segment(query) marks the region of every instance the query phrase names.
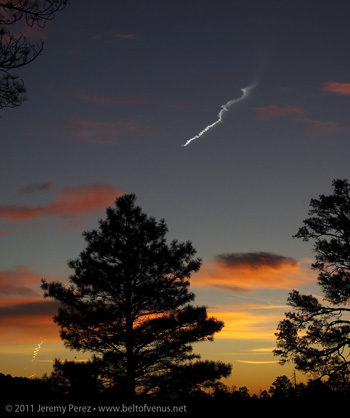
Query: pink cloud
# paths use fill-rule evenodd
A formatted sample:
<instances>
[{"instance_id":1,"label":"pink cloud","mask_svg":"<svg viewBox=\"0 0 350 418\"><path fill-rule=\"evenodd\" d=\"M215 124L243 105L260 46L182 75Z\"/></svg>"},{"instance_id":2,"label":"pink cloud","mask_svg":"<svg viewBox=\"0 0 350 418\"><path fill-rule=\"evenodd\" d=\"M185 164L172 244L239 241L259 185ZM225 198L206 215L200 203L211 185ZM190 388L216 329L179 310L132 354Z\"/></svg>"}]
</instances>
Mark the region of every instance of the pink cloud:
<instances>
[{"instance_id":1,"label":"pink cloud","mask_svg":"<svg viewBox=\"0 0 350 418\"><path fill-rule=\"evenodd\" d=\"M3 237L12 235L15 232L8 230L0 230L0 238Z\"/></svg>"},{"instance_id":2,"label":"pink cloud","mask_svg":"<svg viewBox=\"0 0 350 418\"><path fill-rule=\"evenodd\" d=\"M113 203L117 197L121 195L121 192L111 185L101 184L93 184L89 185L85 185L73 188L66 188L57 193L52 203L46 206L28 207L30 206L16 206L6 205L0 206L0 218L6 221L28 220L43 217L50 216L69 217L73 218L79 215L88 213L105 208Z\"/></svg>"},{"instance_id":3,"label":"pink cloud","mask_svg":"<svg viewBox=\"0 0 350 418\"><path fill-rule=\"evenodd\" d=\"M8 42L11 37L18 40L21 38L25 38L31 41L35 39L36 40L42 40L46 38L46 33L44 28L37 25L29 26L22 22L17 22L16 30L12 32L11 30L7 29L7 31L2 37L3 42ZM0 12L3 13L3 11Z\"/></svg>"},{"instance_id":4,"label":"pink cloud","mask_svg":"<svg viewBox=\"0 0 350 418\"><path fill-rule=\"evenodd\" d=\"M341 131L342 129L337 122L324 120L326 121L308 119L310 118L305 118L303 122L307 122L309 124L309 128L308 129L312 136L316 136L317 137L324 134L329 133L333 133Z\"/></svg>"},{"instance_id":5,"label":"pink cloud","mask_svg":"<svg viewBox=\"0 0 350 418\"><path fill-rule=\"evenodd\" d=\"M303 111L298 107L294 105L281 106L276 104L271 105L267 105L255 108L258 119L265 120L269 120L282 117L292 116L296 116L303 117Z\"/></svg>"},{"instance_id":6,"label":"pink cloud","mask_svg":"<svg viewBox=\"0 0 350 418\"><path fill-rule=\"evenodd\" d=\"M294 117L298 121L304 123L307 127L308 132L312 137L316 137L331 132L331 133L338 132L342 129L337 122L326 120L311 119L307 115L302 109L294 105L281 106L276 104L272 105L267 105L255 108L256 114L258 119L267 121L285 117Z\"/></svg>"},{"instance_id":7,"label":"pink cloud","mask_svg":"<svg viewBox=\"0 0 350 418\"><path fill-rule=\"evenodd\" d=\"M326 92L339 94L346 95L350 95L350 83L338 82L325 82L322 90L326 91Z\"/></svg>"}]
</instances>

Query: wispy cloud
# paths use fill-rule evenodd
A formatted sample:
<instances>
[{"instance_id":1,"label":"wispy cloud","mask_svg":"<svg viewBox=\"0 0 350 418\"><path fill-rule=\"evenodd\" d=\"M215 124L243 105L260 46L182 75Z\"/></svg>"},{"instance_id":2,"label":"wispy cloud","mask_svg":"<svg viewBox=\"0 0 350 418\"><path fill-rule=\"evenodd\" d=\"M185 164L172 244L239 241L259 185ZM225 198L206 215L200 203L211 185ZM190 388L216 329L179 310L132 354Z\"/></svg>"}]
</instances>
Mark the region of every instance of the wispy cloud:
<instances>
[{"instance_id":1,"label":"wispy cloud","mask_svg":"<svg viewBox=\"0 0 350 418\"><path fill-rule=\"evenodd\" d=\"M9 30L9 34L5 34L3 37L3 41L7 41L9 38L10 33L13 36L17 39L21 38L19 37L24 37L31 40L39 40L37 39L43 40L46 38L47 32L45 28L38 25L34 25L30 26L25 23L20 21L21 22L17 22L14 28L15 30L14 31L10 30ZM1 8L1 14L3 15L4 11L2 7ZM8 27L7 29L8 29L12 29Z\"/></svg>"},{"instance_id":2,"label":"wispy cloud","mask_svg":"<svg viewBox=\"0 0 350 418\"><path fill-rule=\"evenodd\" d=\"M273 361L258 361L242 360L237 360L237 362L247 364L252 364L256 365L263 364L277 364L278 362L277 360Z\"/></svg>"},{"instance_id":3,"label":"wispy cloud","mask_svg":"<svg viewBox=\"0 0 350 418\"><path fill-rule=\"evenodd\" d=\"M46 191L50 190L53 184L52 180L47 182L41 183L37 183L29 184L21 188L21 191L25 193L33 193L37 192Z\"/></svg>"},{"instance_id":4,"label":"wispy cloud","mask_svg":"<svg viewBox=\"0 0 350 418\"><path fill-rule=\"evenodd\" d=\"M4 221L10 221L29 220L43 217L52 216L67 218L72 218L98 210L103 209L112 204L121 192L112 185L104 184L91 184L70 188L66 188L57 193L52 202L45 206L38 206L34 207L30 206L6 205L0 206L0 218Z\"/></svg>"},{"instance_id":5,"label":"wispy cloud","mask_svg":"<svg viewBox=\"0 0 350 418\"><path fill-rule=\"evenodd\" d=\"M52 319L52 316L56 314L59 303L55 301L45 301L42 297L42 300L33 302L11 305L4 307L0 307L0 318L2 319L6 318L7 320L11 317L23 317L28 316L45 317L49 314Z\"/></svg>"},{"instance_id":6,"label":"wispy cloud","mask_svg":"<svg viewBox=\"0 0 350 418\"><path fill-rule=\"evenodd\" d=\"M39 295L35 287L37 285L40 283L41 276L36 273L32 272L27 266L16 266L13 270L8 270L0 271L0 299L2 305L7 304L5 305L14 303L12 298L24 298L24 297L32 299L32 298L36 299Z\"/></svg>"},{"instance_id":7,"label":"wispy cloud","mask_svg":"<svg viewBox=\"0 0 350 418\"><path fill-rule=\"evenodd\" d=\"M15 231L7 230L0 230L0 238L3 237L9 236L15 233L13 232Z\"/></svg>"},{"instance_id":8,"label":"wispy cloud","mask_svg":"<svg viewBox=\"0 0 350 418\"><path fill-rule=\"evenodd\" d=\"M308 118L307 119L306 117L302 120L308 124L308 132L309 132L311 136L318 137L324 134L329 133L334 133L342 131L343 129L338 123L334 121L320 120L316 120Z\"/></svg>"},{"instance_id":9,"label":"wispy cloud","mask_svg":"<svg viewBox=\"0 0 350 418\"><path fill-rule=\"evenodd\" d=\"M270 104L272 105L267 105L255 108L256 114L258 119L263 120L270 120L278 118L292 116L303 117L304 115L302 109L294 105L289 105L283 106L276 104Z\"/></svg>"},{"instance_id":10,"label":"wispy cloud","mask_svg":"<svg viewBox=\"0 0 350 418\"><path fill-rule=\"evenodd\" d=\"M48 301L44 300L40 287L40 281L43 276L33 271L27 266L15 266L13 269L0 271L0 342L31 341L39 338L43 335L48 339L58 339L58 332L57 327L53 322L53 316L57 313L58 303L55 301ZM50 280L59 280L54 277L46 277Z\"/></svg>"},{"instance_id":11,"label":"wispy cloud","mask_svg":"<svg viewBox=\"0 0 350 418\"><path fill-rule=\"evenodd\" d=\"M274 331L275 333L279 321L283 315L283 311L276 309L272 310L268 313L264 312L263 316L259 311L251 311L248 309L242 310L244 309L233 311L225 311L225 307L219 307L217 309L209 311L209 315L210 315L224 322L224 328L217 334L216 338L225 339L244 339L267 340L275 340Z\"/></svg>"},{"instance_id":12,"label":"wispy cloud","mask_svg":"<svg viewBox=\"0 0 350 418\"><path fill-rule=\"evenodd\" d=\"M330 93L334 93L344 95L350 95L350 83L340 82L325 82L323 86L322 90L327 92Z\"/></svg>"},{"instance_id":13,"label":"wispy cloud","mask_svg":"<svg viewBox=\"0 0 350 418\"><path fill-rule=\"evenodd\" d=\"M140 35L137 33L116 33L114 36L114 37L119 39L134 40L138 40L140 39Z\"/></svg>"},{"instance_id":14,"label":"wispy cloud","mask_svg":"<svg viewBox=\"0 0 350 418\"><path fill-rule=\"evenodd\" d=\"M292 118L297 121L305 124L307 128L307 132L313 137L320 136L327 133L332 133L341 131L342 129L337 122L333 121L325 120L314 119L309 117L306 112L299 107L294 105L289 105L283 106L276 104L272 104L255 108L256 116L258 120L268 121L287 117Z\"/></svg>"},{"instance_id":15,"label":"wispy cloud","mask_svg":"<svg viewBox=\"0 0 350 418\"><path fill-rule=\"evenodd\" d=\"M279 255L265 252L259 252L255 253L234 253L217 255L214 260L205 262L199 273L193 278L192 283L195 286L206 286L231 290L237 292L247 292L257 289L270 288L268 289L277 288L289 289L312 280L309 265L305 266L305 260L299 261Z\"/></svg>"},{"instance_id":16,"label":"wispy cloud","mask_svg":"<svg viewBox=\"0 0 350 418\"><path fill-rule=\"evenodd\" d=\"M289 309L287 305L272 304L263 301L259 304L253 304L247 303L219 305L213 306L208 308L210 315L224 322L224 328L217 334L216 338L225 339L229 339L260 340L269 341L268 345L273 345L275 341L275 333L279 322L284 315L284 312ZM248 350L255 354L264 355L271 354L273 348L259 348Z\"/></svg>"},{"instance_id":17,"label":"wispy cloud","mask_svg":"<svg viewBox=\"0 0 350 418\"><path fill-rule=\"evenodd\" d=\"M143 99L135 97L127 97L111 96L98 94L94 94L84 89L80 89L65 93L67 96L79 100L91 103L109 105L138 105L146 103Z\"/></svg>"},{"instance_id":18,"label":"wispy cloud","mask_svg":"<svg viewBox=\"0 0 350 418\"><path fill-rule=\"evenodd\" d=\"M276 348L272 346L267 348L262 348L250 349L249 351L254 353L267 354L271 354L272 352L272 351Z\"/></svg>"},{"instance_id":19,"label":"wispy cloud","mask_svg":"<svg viewBox=\"0 0 350 418\"><path fill-rule=\"evenodd\" d=\"M140 39L140 37L139 33L135 32L118 32L114 30L108 30L106 31L100 32L93 35L91 39L93 40L108 39L113 39L131 40L135 41Z\"/></svg>"},{"instance_id":20,"label":"wispy cloud","mask_svg":"<svg viewBox=\"0 0 350 418\"><path fill-rule=\"evenodd\" d=\"M146 126L135 120L129 119L120 119L112 121L88 120L77 119L68 121L65 124L57 133L62 134L78 141L94 144L115 144L118 140L123 139L132 135L139 137L149 135L151 131L150 127Z\"/></svg>"}]
</instances>

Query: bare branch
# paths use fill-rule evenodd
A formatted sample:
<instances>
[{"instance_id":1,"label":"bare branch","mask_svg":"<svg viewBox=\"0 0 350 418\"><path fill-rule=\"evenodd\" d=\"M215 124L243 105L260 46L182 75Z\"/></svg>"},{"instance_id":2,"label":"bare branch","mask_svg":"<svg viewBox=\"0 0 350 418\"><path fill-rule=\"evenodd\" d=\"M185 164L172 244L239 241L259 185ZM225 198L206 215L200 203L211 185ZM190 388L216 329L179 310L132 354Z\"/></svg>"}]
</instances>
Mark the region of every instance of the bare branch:
<instances>
[{"instance_id":1,"label":"bare branch","mask_svg":"<svg viewBox=\"0 0 350 418\"><path fill-rule=\"evenodd\" d=\"M5 26L12 25L18 22L24 22L31 27L35 24L43 28L47 21L51 20L55 17L55 13L63 9L67 5L67 0L10 0L5 2L0 2L0 34L0 109L8 107L15 107L21 105L26 98L24 94L25 93L24 82L18 75L13 72L29 64L37 58L43 52L43 41L31 42L23 35L13 35Z\"/></svg>"}]
</instances>

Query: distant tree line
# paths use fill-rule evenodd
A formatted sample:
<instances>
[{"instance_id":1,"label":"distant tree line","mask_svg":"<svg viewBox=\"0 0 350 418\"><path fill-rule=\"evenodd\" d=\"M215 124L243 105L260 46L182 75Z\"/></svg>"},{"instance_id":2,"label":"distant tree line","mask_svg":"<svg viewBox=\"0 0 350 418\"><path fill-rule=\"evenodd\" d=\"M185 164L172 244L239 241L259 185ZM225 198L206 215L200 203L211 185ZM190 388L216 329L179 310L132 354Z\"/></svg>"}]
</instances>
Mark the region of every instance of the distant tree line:
<instances>
[{"instance_id":1,"label":"distant tree line","mask_svg":"<svg viewBox=\"0 0 350 418\"><path fill-rule=\"evenodd\" d=\"M248 387L229 387L221 383L209 391L198 389L187 394L175 392L161 395L140 395L133 400L131 404L166 405L186 405L186 416L197 416L202 413L219 411L234 414L240 411L256 413L260 411L270 411L274 408L282 408L280 412L287 411L289 406L294 409L298 408L301 414L308 412L323 412L326 405L332 405L333 410L348 406L350 399L350 389L340 389L318 379L310 380L306 383L293 383L287 376L283 375L277 377L268 389L263 390L258 394L250 395ZM91 363L63 362L56 361L53 373L49 376L31 379L0 374L1 410L8 404L19 404L42 405L63 405L72 403L76 405L131 405L130 401L126 400L124 396L103 386L91 369Z\"/></svg>"}]
</instances>

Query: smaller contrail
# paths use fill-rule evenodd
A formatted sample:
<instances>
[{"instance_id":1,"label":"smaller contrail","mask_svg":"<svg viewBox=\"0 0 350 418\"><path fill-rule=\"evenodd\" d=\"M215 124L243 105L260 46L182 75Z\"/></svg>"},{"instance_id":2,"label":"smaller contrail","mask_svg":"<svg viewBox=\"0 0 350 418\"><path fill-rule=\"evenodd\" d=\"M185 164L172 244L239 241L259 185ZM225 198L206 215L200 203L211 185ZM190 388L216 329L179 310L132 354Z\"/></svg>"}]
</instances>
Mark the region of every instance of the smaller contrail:
<instances>
[{"instance_id":1,"label":"smaller contrail","mask_svg":"<svg viewBox=\"0 0 350 418\"><path fill-rule=\"evenodd\" d=\"M211 129L216 125L222 122L224 112L227 112L232 105L246 99L249 95L252 89L256 87L255 83L251 85L241 89L242 93L243 94L239 97L235 99L229 100L228 102L221 106L221 109L218 115L218 119L214 122L211 124L207 126L200 132L196 135L188 140L181 146L185 147L188 146L191 142L200 137Z\"/></svg>"},{"instance_id":2,"label":"smaller contrail","mask_svg":"<svg viewBox=\"0 0 350 418\"><path fill-rule=\"evenodd\" d=\"M40 350L41 346L46 340L45 339L41 341L34 350L32 361L33 362L34 362Z\"/></svg>"},{"instance_id":3,"label":"smaller contrail","mask_svg":"<svg viewBox=\"0 0 350 418\"><path fill-rule=\"evenodd\" d=\"M36 370L34 370L36 366L36 358L40 350L42 345L46 340L47 339L42 339L35 348L33 354L31 362L33 363L32 365L25 368L26 370L29 369L30 369L32 373L31 375L27 377L28 379L32 378L36 376Z\"/></svg>"}]
</instances>

